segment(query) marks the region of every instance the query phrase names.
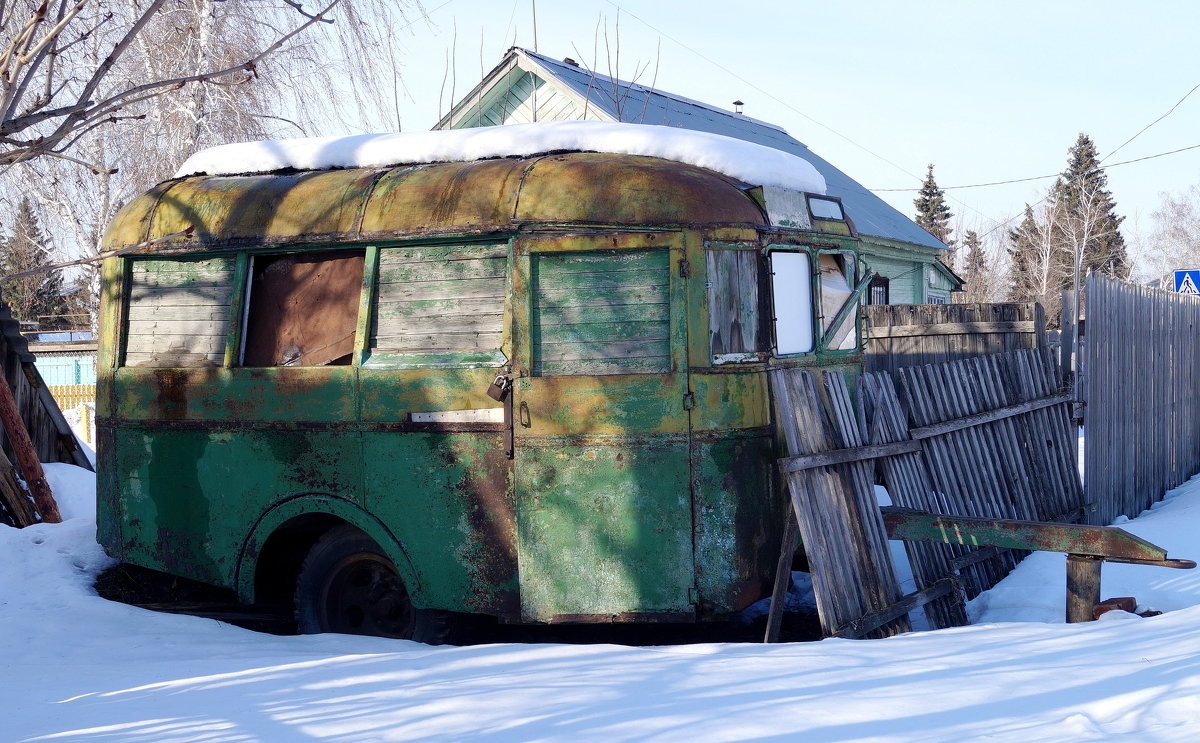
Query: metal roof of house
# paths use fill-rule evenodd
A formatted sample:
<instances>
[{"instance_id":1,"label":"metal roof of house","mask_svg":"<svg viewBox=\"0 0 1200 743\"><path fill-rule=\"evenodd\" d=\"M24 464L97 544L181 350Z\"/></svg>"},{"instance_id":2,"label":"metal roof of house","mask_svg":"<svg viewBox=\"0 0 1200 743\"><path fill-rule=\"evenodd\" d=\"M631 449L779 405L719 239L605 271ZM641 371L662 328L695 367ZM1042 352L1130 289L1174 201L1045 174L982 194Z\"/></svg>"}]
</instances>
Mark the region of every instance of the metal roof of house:
<instances>
[{"instance_id":1,"label":"metal roof of house","mask_svg":"<svg viewBox=\"0 0 1200 743\"><path fill-rule=\"evenodd\" d=\"M828 194L841 197L859 233L941 249L947 247L920 226L818 155L778 126L645 86L613 78L524 49L513 49L541 67L555 80L616 121L672 126L724 135L772 147L798 156L810 162L826 179Z\"/></svg>"}]
</instances>

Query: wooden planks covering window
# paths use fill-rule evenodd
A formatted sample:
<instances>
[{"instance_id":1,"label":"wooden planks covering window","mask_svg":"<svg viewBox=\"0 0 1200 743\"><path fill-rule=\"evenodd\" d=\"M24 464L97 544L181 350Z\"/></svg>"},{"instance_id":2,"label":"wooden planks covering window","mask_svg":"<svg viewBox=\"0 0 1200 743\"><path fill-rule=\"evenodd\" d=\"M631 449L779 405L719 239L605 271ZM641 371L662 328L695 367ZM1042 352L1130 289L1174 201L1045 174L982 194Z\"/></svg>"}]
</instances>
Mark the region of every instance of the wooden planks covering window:
<instances>
[{"instance_id":1,"label":"wooden planks covering window","mask_svg":"<svg viewBox=\"0 0 1200 743\"><path fill-rule=\"evenodd\" d=\"M671 368L670 345L670 273L669 252L665 249L536 254L533 258L533 373L538 376L561 375L597 375L669 372Z\"/></svg>"},{"instance_id":2,"label":"wooden planks covering window","mask_svg":"<svg viewBox=\"0 0 1200 743\"><path fill-rule=\"evenodd\" d=\"M503 243L478 245L452 245L388 248L379 250L378 284L370 341L371 355L366 365L398 363L415 366L491 365L503 363L504 312L508 281L508 246Z\"/></svg>"},{"instance_id":3,"label":"wooden planks covering window","mask_svg":"<svg viewBox=\"0 0 1200 743\"><path fill-rule=\"evenodd\" d=\"M130 298L125 359L126 366L170 367L219 366L223 363L233 290L232 284L235 258L230 256L195 260L142 259L130 262Z\"/></svg>"},{"instance_id":4,"label":"wooden planks covering window","mask_svg":"<svg viewBox=\"0 0 1200 743\"><path fill-rule=\"evenodd\" d=\"M760 260L757 250L710 249L706 251L707 291L709 309L711 354L714 360L720 363L742 354L752 354L762 350L759 339L760 321L758 288L760 281Z\"/></svg>"}]
</instances>

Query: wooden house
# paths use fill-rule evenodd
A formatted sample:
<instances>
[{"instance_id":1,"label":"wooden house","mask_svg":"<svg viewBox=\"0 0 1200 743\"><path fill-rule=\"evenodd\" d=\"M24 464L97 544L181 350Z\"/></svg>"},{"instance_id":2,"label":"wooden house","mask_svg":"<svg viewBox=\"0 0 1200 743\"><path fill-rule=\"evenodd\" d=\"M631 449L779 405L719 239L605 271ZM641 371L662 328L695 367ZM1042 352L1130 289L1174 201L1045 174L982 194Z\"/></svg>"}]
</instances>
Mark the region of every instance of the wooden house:
<instances>
[{"instance_id":1,"label":"wooden house","mask_svg":"<svg viewBox=\"0 0 1200 743\"><path fill-rule=\"evenodd\" d=\"M829 194L840 197L863 239L862 256L865 263L880 275L871 288L869 303L877 304L949 303L951 291L961 290L962 280L936 258L948 247L921 227L775 125L636 83L618 80L586 69L570 59L560 61L514 46L494 69L435 126L435 130L559 120L589 120L664 125L714 133L773 147L799 156L811 163L826 179Z\"/></svg>"}]
</instances>

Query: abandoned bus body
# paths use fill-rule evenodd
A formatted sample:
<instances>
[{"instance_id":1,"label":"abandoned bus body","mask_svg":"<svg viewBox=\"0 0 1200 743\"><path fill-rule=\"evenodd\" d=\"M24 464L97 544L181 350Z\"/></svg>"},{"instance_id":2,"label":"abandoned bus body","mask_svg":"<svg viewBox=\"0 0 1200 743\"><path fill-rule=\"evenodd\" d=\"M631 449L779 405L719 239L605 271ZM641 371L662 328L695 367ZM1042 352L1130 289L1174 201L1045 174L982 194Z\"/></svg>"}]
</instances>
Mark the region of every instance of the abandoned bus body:
<instances>
[{"instance_id":1,"label":"abandoned bus body","mask_svg":"<svg viewBox=\"0 0 1200 743\"><path fill-rule=\"evenodd\" d=\"M692 621L725 617L767 594L778 554L786 505L774 471L778 447L766 374L771 367L802 365L851 371L859 367L857 238L837 199L752 185L703 168L645 156L571 152L455 163L232 176L200 176L169 180L125 206L106 234L103 294L98 394L100 540L110 555L126 562L233 589L248 603L296 602L301 629L429 638L427 618L459 612L490 615L510 623Z\"/></svg>"}]
</instances>

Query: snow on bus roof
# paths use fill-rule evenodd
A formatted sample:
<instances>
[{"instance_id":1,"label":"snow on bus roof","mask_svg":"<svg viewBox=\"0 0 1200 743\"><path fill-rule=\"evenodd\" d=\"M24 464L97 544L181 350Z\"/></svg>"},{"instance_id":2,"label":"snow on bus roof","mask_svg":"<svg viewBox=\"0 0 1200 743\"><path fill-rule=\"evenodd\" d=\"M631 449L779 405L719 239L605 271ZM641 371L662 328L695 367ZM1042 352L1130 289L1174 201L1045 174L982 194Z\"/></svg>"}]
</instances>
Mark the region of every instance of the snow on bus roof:
<instances>
[{"instance_id":1,"label":"snow on bus roof","mask_svg":"<svg viewBox=\"0 0 1200 743\"><path fill-rule=\"evenodd\" d=\"M317 170L344 168L377 168L418 163L461 162L497 157L526 156L559 151L584 151L657 157L710 169L757 186L771 186L825 194L825 178L805 159L773 148L720 135L666 126L580 121L564 121L411 133L376 134L250 142L217 146L193 154L174 176L262 173L288 169Z\"/></svg>"}]
</instances>

